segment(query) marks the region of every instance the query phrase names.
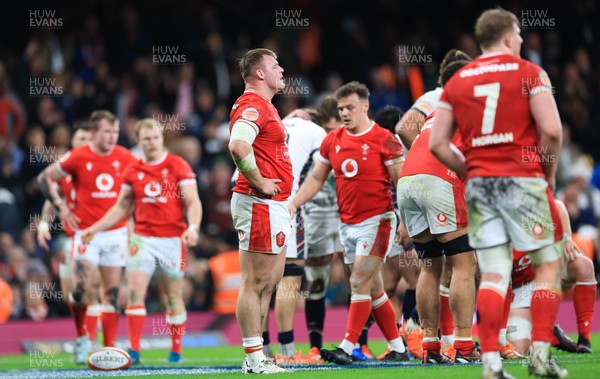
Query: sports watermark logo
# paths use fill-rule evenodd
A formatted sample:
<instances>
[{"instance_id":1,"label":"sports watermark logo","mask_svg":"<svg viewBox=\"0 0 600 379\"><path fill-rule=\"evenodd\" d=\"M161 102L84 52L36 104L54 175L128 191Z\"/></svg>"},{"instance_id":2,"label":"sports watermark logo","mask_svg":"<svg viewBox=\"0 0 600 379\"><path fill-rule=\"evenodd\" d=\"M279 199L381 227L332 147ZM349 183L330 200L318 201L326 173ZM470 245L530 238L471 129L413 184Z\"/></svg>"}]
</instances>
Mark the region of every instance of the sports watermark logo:
<instances>
[{"instance_id":1,"label":"sports watermark logo","mask_svg":"<svg viewBox=\"0 0 600 379\"><path fill-rule=\"evenodd\" d=\"M521 29L526 30L547 30L556 28L556 21L554 17L550 17L549 13L547 9L531 9L527 10L522 10L521 15Z\"/></svg>"},{"instance_id":2,"label":"sports watermark logo","mask_svg":"<svg viewBox=\"0 0 600 379\"><path fill-rule=\"evenodd\" d=\"M521 227L523 230L537 239L542 239L549 235L554 233L555 225L553 220L549 212L545 213L541 213L533 211L525 211L521 216Z\"/></svg>"},{"instance_id":3,"label":"sports watermark logo","mask_svg":"<svg viewBox=\"0 0 600 379\"><path fill-rule=\"evenodd\" d=\"M283 80L286 86L278 92L278 95L288 97L293 97L297 98L304 97L309 97L311 90L310 86L307 80L301 77L284 77Z\"/></svg>"},{"instance_id":4,"label":"sports watermark logo","mask_svg":"<svg viewBox=\"0 0 600 379\"><path fill-rule=\"evenodd\" d=\"M64 24L63 18L56 15L56 10L29 10L29 25L31 29L61 29Z\"/></svg>"},{"instance_id":5,"label":"sports watermark logo","mask_svg":"<svg viewBox=\"0 0 600 379\"><path fill-rule=\"evenodd\" d=\"M34 215L29 215L29 229L34 232L36 232L39 230L47 228L46 230L51 233L57 233L65 231L62 222L54 222L59 219L50 216Z\"/></svg>"},{"instance_id":6,"label":"sports watermark logo","mask_svg":"<svg viewBox=\"0 0 600 379\"><path fill-rule=\"evenodd\" d=\"M552 284L543 282L537 283L533 281L522 285L524 286L519 287L517 291L513 290L514 296L513 303L519 303L531 300L553 302L560 298L560 293L553 291L548 288L552 288Z\"/></svg>"},{"instance_id":7,"label":"sports watermark logo","mask_svg":"<svg viewBox=\"0 0 600 379\"><path fill-rule=\"evenodd\" d=\"M28 295L31 300L43 300L47 302L56 301L64 301L66 298L63 291L60 288L55 282L29 282L29 286Z\"/></svg>"},{"instance_id":8,"label":"sports watermark logo","mask_svg":"<svg viewBox=\"0 0 600 379\"><path fill-rule=\"evenodd\" d=\"M399 256L399 268L429 268L433 266L433 262L431 258L418 258L422 254L417 251L416 248L410 248Z\"/></svg>"},{"instance_id":9,"label":"sports watermark logo","mask_svg":"<svg viewBox=\"0 0 600 379\"><path fill-rule=\"evenodd\" d=\"M57 352L50 352L34 351L29 352L29 368L62 368L64 364L63 358L56 358Z\"/></svg>"},{"instance_id":10,"label":"sports watermark logo","mask_svg":"<svg viewBox=\"0 0 600 379\"><path fill-rule=\"evenodd\" d=\"M533 78L521 78L521 94L526 97L532 96L541 93L545 93L553 95L556 93L556 88L552 85L550 80L547 74L543 70L539 77Z\"/></svg>"},{"instance_id":11,"label":"sports watermark logo","mask_svg":"<svg viewBox=\"0 0 600 379\"><path fill-rule=\"evenodd\" d=\"M400 200L405 198L409 199L420 200L425 200L430 199L434 196L430 187L425 185L425 183L418 181L414 181L410 176L406 179L399 183L397 190L397 199Z\"/></svg>"},{"instance_id":12,"label":"sports watermark logo","mask_svg":"<svg viewBox=\"0 0 600 379\"><path fill-rule=\"evenodd\" d=\"M160 123L163 127L164 133L173 132L177 132L182 133L187 130L187 126L185 122L181 121L178 114L160 114L156 115L152 115L152 119Z\"/></svg>"},{"instance_id":13,"label":"sports watermark logo","mask_svg":"<svg viewBox=\"0 0 600 379\"><path fill-rule=\"evenodd\" d=\"M179 52L180 46L172 45L154 45L152 48L152 60L153 64L158 65L182 65L186 63L187 59L186 55Z\"/></svg>"},{"instance_id":14,"label":"sports watermark logo","mask_svg":"<svg viewBox=\"0 0 600 379\"><path fill-rule=\"evenodd\" d=\"M522 146L521 160L523 165L551 165L555 164L558 160L558 156L548 153L548 146Z\"/></svg>"},{"instance_id":15,"label":"sports watermark logo","mask_svg":"<svg viewBox=\"0 0 600 379\"><path fill-rule=\"evenodd\" d=\"M398 63L401 65L417 65L424 66L433 64L433 58L431 54L427 54L425 46L413 45L400 45L397 52L398 56Z\"/></svg>"},{"instance_id":16,"label":"sports watermark logo","mask_svg":"<svg viewBox=\"0 0 600 379\"><path fill-rule=\"evenodd\" d=\"M165 318L152 319L152 336L179 336L183 338L186 333L186 326L180 327L176 327L173 325L168 323Z\"/></svg>"},{"instance_id":17,"label":"sports watermark logo","mask_svg":"<svg viewBox=\"0 0 600 379\"><path fill-rule=\"evenodd\" d=\"M305 29L309 27L310 23L308 17L303 17L302 10L290 9L292 10L275 10L275 24L276 28L281 29Z\"/></svg>"},{"instance_id":18,"label":"sports watermark logo","mask_svg":"<svg viewBox=\"0 0 600 379\"><path fill-rule=\"evenodd\" d=\"M56 78L41 77L29 78L29 95L33 97L59 97L63 95L64 89L62 85L57 84Z\"/></svg>"},{"instance_id":19,"label":"sports watermark logo","mask_svg":"<svg viewBox=\"0 0 600 379\"><path fill-rule=\"evenodd\" d=\"M30 146L29 159L29 163L33 165L43 165L45 166L55 162L61 160L64 154L58 154L56 148L52 146Z\"/></svg>"},{"instance_id":20,"label":"sports watermark logo","mask_svg":"<svg viewBox=\"0 0 600 379\"><path fill-rule=\"evenodd\" d=\"M276 286L275 290L275 294L276 298L281 299L309 299L309 291L300 283L294 283L282 282L280 281Z\"/></svg>"}]
</instances>

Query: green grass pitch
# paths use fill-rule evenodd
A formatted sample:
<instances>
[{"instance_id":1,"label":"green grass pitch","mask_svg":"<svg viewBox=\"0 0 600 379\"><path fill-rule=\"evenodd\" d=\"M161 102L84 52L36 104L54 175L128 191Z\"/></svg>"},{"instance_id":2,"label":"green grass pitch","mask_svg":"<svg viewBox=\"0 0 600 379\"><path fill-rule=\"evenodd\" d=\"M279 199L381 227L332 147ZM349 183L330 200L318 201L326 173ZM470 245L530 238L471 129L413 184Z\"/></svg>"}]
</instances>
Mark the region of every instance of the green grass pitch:
<instances>
[{"instance_id":1,"label":"green grass pitch","mask_svg":"<svg viewBox=\"0 0 600 379\"><path fill-rule=\"evenodd\" d=\"M39 355L24 354L0 357L0 378L88 378L92 377L113 378L165 377L190 378L198 378L202 373L206 377L216 377L220 379L239 377L243 353L240 346L226 346L207 348L184 349L183 353L184 361L181 365L167 364L166 359L168 352L164 350L150 350L142 352L142 363L126 371L101 373L90 370L85 366L77 366L73 363L71 354ZM444 378L448 377L464 379L479 378L481 373L481 365L451 366L421 366L418 361L411 361L409 365L390 364L359 364L343 367L330 364L306 367L298 366L288 367L293 372L269 376L274 378L283 377L337 379L368 376L368 379L398 378L402 377L414 379L425 378ZM593 334L592 345L597 350L592 354L572 354L555 351L557 358L569 371L569 378L600 378L600 334ZM509 361L505 366L507 371L518 378L528 377L526 361ZM381 341L370 341L370 347L376 354L385 351L385 343ZM307 344L298 344L298 348L306 352Z\"/></svg>"}]
</instances>

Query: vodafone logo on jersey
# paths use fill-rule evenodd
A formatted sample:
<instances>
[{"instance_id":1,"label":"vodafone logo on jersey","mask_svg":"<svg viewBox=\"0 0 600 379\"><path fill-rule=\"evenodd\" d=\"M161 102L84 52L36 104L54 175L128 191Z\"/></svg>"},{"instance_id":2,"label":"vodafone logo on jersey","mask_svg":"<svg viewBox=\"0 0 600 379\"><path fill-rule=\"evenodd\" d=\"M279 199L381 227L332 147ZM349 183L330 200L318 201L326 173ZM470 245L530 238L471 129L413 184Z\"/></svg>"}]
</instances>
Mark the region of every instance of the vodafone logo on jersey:
<instances>
[{"instance_id":1,"label":"vodafone logo on jersey","mask_svg":"<svg viewBox=\"0 0 600 379\"><path fill-rule=\"evenodd\" d=\"M530 265L531 263L529 256L525 255L518 260L518 265L520 268L524 268Z\"/></svg>"},{"instance_id":2,"label":"vodafone logo on jersey","mask_svg":"<svg viewBox=\"0 0 600 379\"><path fill-rule=\"evenodd\" d=\"M438 222L443 223L447 221L447 217L446 214L442 213L441 213L437 215L437 218Z\"/></svg>"},{"instance_id":3,"label":"vodafone logo on jersey","mask_svg":"<svg viewBox=\"0 0 600 379\"><path fill-rule=\"evenodd\" d=\"M114 180L111 175L105 173L99 174L96 179L96 186L100 191L105 192L106 192L113 188L114 184Z\"/></svg>"},{"instance_id":4,"label":"vodafone logo on jersey","mask_svg":"<svg viewBox=\"0 0 600 379\"><path fill-rule=\"evenodd\" d=\"M349 158L344 161L341 166L341 169L345 176L350 178L356 176L358 172L358 163L353 159Z\"/></svg>"},{"instance_id":5,"label":"vodafone logo on jersey","mask_svg":"<svg viewBox=\"0 0 600 379\"><path fill-rule=\"evenodd\" d=\"M100 173L96 178L95 182L96 186L99 191L92 192L92 198L117 198L117 192L112 190L114 186L115 182L113 177L109 174L105 173Z\"/></svg>"},{"instance_id":6,"label":"vodafone logo on jersey","mask_svg":"<svg viewBox=\"0 0 600 379\"><path fill-rule=\"evenodd\" d=\"M148 182L144 187L144 191L145 197L142 198L142 202L147 203L155 203L157 202L162 203L166 203L167 199L160 196L163 191L162 185L158 182L154 181L152 182Z\"/></svg>"},{"instance_id":7,"label":"vodafone logo on jersey","mask_svg":"<svg viewBox=\"0 0 600 379\"><path fill-rule=\"evenodd\" d=\"M144 190L145 195L149 197L155 197L161 194L162 190L160 183L156 182L150 182L145 185Z\"/></svg>"}]
</instances>

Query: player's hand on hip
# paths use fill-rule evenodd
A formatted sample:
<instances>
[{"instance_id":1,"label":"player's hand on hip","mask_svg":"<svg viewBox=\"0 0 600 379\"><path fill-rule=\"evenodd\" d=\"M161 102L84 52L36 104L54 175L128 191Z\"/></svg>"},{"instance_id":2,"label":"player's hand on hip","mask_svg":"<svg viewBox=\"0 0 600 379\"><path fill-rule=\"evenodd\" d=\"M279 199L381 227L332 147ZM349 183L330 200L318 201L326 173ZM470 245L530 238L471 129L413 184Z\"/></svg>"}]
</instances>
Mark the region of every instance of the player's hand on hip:
<instances>
[{"instance_id":1,"label":"player's hand on hip","mask_svg":"<svg viewBox=\"0 0 600 379\"><path fill-rule=\"evenodd\" d=\"M574 242L570 241L565 241L565 250L564 257L565 263L567 263L575 260L577 255L579 254L579 250L577 246Z\"/></svg>"},{"instance_id":2,"label":"player's hand on hip","mask_svg":"<svg viewBox=\"0 0 600 379\"><path fill-rule=\"evenodd\" d=\"M281 179L277 179L263 178L263 180L260 184L259 188L258 189L262 194L273 197L280 193L282 189L277 185L283 181Z\"/></svg>"},{"instance_id":3,"label":"player's hand on hip","mask_svg":"<svg viewBox=\"0 0 600 379\"><path fill-rule=\"evenodd\" d=\"M90 228L83 230L81 237L82 243L86 244L86 245L90 243L93 238L95 234Z\"/></svg>"}]
</instances>

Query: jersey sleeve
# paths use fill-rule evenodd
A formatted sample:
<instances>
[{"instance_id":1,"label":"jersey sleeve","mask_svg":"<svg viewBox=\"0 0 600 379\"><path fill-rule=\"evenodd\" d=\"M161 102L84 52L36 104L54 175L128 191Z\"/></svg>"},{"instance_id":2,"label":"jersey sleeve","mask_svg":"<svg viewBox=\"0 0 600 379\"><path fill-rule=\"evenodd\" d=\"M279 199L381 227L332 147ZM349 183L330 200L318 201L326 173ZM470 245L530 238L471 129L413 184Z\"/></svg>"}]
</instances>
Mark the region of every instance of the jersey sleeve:
<instances>
[{"instance_id":1,"label":"jersey sleeve","mask_svg":"<svg viewBox=\"0 0 600 379\"><path fill-rule=\"evenodd\" d=\"M255 133L259 134L261 130L260 124L264 126L268 111L258 104L254 104L247 102L242 102L236 110L231 121L231 126L237 122L242 122L247 124L251 126L257 132Z\"/></svg>"},{"instance_id":2,"label":"jersey sleeve","mask_svg":"<svg viewBox=\"0 0 600 379\"><path fill-rule=\"evenodd\" d=\"M132 190L133 188L133 183L132 178L134 174L134 170L131 164L130 166L127 166L123 173L121 187L123 189Z\"/></svg>"},{"instance_id":3,"label":"jersey sleeve","mask_svg":"<svg viewBox=\"0 0 600 379\"><path fill-rule=\"evenodd\" d=\"M435 109L438 105L439 101L439 92L435 91L429 91L424 94L418 98L411 108L416 110L423 114L427 118Z\"/></svg>"},{"instance_id":4,"label":"jersey sleeve","mask_svg":"<svg viewBox=\"0 0 600 379\"><path fill-rule=\"evenodd\" d=\"M176 175L178 186L186 185L191 184L196 184L196 175L187 161L178 156L178 161L176 165L177 169L175 173Z\"/></svg>"},{"instance_id":5,"label":"jersey sleeve","mask_svg":"<svg viewBox=\"0 0 600 379\"><path fill-rule=\"evenodd\" d=\"M526 67L526 72L525 74L527 79L525 80L526 90L530 97L540 93L544 93L553 94L553 91L550 79L548 75L545 70L538 66L533 64L528 64Z\"/></svg>"},{"instance_id":6,"label":"jersey sleeve","mask_svg":"<svg viewBox=\"0 0 600 379\"><path fill-rule=\"evenodd\" d=\"M449 87L450 82L448 82L444 88L443 92L442 92L438 106L438 107L452 111L451 98L451 90Z\"/></svg>"},{"instance_id":7,"label":"jersey sleeve","mask_svg":"<svg viewBox=\"0 0 600 379\"><path fill-rule=\"evenodd\" d=\"M56 164L58 169L63 176L66 176L73 173L77 166L78 161L77 154L73 154L73 149L64 155Z\"/></svg>"},{"instance_id":8,"label":"jersey sleeve","mask_svg":"<svg viewBox=\"0 0 600 379\"><path fill-rule=\"evenodd\" d=\"M310 150L319 150L321 145L327 134L324 129L323 130L320 126L318 129L315 129L314 137L313 141L313 145Z\"/></svg>"},{"instance_id":9,"label":"jersey sleeve","mask_svg":"<svg viewBox=\"0 0 600 379\"><path fill-rule=\"evenodd\" d=\"M333 133L329 133L322 142L320 148L319 153L318 160L325 164L330 165L331 163L329 157L329 153L332 141L332 137Z\"/></svg>"},{"instance_id":10,"label":"jersey sleeve","mask_svg":"<svg viewBox=\"0 0 600 379\"><path fill-rule=\"evenodd\" d=\"M385 134L383 137L384 141L382 147L382 156L385 166L390 166L404 161L404 155L402 146L396 137L389 131L385 130Z\"/></svg>"}]
</instances>

